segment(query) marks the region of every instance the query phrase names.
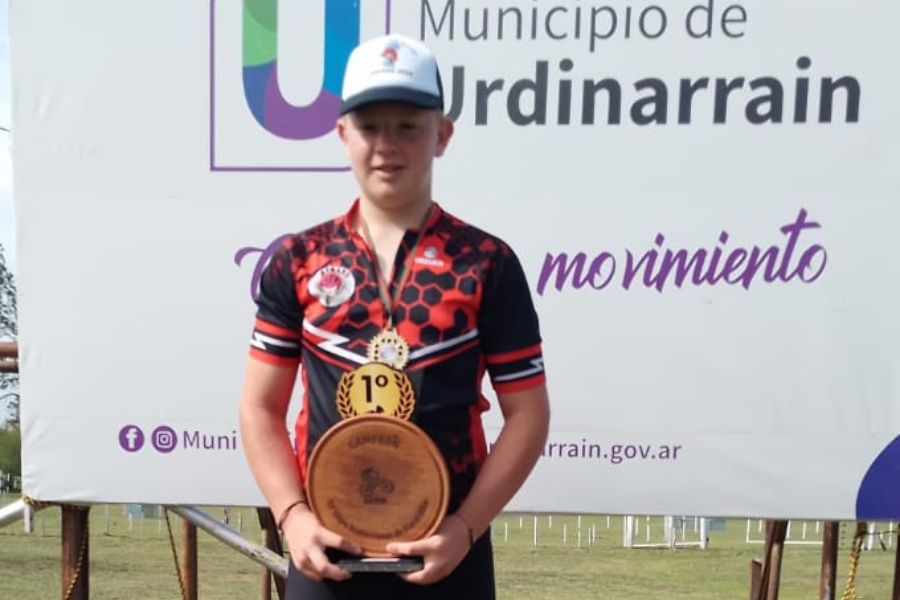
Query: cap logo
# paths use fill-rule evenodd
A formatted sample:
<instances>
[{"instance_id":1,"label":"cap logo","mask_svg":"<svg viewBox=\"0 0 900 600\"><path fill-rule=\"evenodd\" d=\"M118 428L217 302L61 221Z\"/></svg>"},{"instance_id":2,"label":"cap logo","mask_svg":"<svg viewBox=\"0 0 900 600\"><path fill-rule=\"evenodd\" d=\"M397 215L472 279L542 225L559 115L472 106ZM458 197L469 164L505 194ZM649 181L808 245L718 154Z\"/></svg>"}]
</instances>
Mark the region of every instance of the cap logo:
<instances>
[{"instance_id":1,"label":"cap logo","mask_svg":"<svg viewBox=\"0 0 900 600\"><path fill-rule=\"evenodd\" d=\"M381 54L382 61L382 65L387 68L393 68L398 58L398 51L399 45L395 42L390 42L385 47Z\"/></svg>"}]
</instances>

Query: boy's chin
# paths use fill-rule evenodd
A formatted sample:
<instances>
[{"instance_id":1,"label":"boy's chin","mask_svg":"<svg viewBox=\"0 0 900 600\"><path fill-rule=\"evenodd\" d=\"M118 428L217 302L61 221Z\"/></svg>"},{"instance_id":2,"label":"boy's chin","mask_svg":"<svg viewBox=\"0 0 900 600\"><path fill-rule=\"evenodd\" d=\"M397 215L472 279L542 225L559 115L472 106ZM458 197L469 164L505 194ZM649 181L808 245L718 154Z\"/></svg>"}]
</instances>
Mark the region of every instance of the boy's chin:
<instances>
[{"instance_id":1,"label":"boy's chin","mask_svg":"<svg viewBox=\"0 0 900 600\"><path fill-rule=\"evenodd\" d=\"M425 202L429 199L427 195L416 194L401 190L380 190L369 195L369 199L380 208L388 210L405 208Z\"/></svg>"}]
</instances>

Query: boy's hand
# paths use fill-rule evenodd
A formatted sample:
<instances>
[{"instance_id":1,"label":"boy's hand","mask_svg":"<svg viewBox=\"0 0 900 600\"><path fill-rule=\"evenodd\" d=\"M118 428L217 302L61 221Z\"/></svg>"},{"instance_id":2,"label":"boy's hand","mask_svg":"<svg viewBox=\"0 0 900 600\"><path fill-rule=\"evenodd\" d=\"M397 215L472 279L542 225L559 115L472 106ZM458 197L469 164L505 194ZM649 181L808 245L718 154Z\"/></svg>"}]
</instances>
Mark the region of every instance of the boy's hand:
<instances>
[{"instance_id":1,"label":"boy's hand","mask_svg":"<svg viewBox=\"0 0 900 600\"><path fill-rule=\"evenodd\" d=\"M415 572L398 575L403 579L411 583L424 585L433 583L442 579L450 574L466 556L470 549L469 530L461 519L448 515L444 519L440 528L435 534L427 538L413 542L395 542L387 545L387 551L400 556L422 556L424 563L423 569Z\"/></svg>"},{"instance_id":2,"label":"boy's hand","mask_svg":"<svg viewBox=\"0 0 900 600\"><path fill-rule=\"evenodd\" d=\"M339 581L349 579L351 574L330 562L325 553L325 548L336 548L352 554L361 554L361 548L337 534L323 527L313 513L305 508L298 508L290 512L284 523L284 535L287 541L292 561L296 569L312 580L332 579Z\"/></svg>"}]
</instances>

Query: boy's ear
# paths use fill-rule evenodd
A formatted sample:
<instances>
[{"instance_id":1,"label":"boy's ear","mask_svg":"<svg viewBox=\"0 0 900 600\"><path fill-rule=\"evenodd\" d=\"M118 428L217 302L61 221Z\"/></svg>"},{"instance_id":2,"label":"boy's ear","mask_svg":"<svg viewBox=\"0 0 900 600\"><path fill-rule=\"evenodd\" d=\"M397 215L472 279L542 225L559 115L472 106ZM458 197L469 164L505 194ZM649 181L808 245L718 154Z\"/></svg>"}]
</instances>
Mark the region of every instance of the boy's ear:
<instances>
[{"instance_id":1,"label":"boy's ear","mask_svg":"<svg viewBox=\"0 0 900 600\"><path fill-rule=\"evenodd\" d=\"M454 132L454 124L452 120L442 115L441 114L438 130L438 138L435 150L434 157L441 157L443 154Z\"/></svg>"},{"instance_id":2,"label":"boy's ear","mask_svg":"<svg viewBox=\"0 0 900 600\"><path fill-rule=\"evenodd\" d=\"M342 142L346 142L346 115L341 115L336 122L336 130L338 135Z\"/></svg>"}]
</instances>

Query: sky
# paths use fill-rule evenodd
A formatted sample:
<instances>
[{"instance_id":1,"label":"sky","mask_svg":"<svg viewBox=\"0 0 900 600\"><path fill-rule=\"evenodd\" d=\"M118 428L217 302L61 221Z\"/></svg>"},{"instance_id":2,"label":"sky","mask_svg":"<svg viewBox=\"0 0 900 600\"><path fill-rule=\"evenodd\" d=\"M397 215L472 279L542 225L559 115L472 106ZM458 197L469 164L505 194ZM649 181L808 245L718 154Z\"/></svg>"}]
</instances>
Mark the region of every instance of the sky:
<instances>
[{"instance_id":1,"label":"sky","mask_svg":"<svg viewBox=\"0 0 900 600\"><path fill-rule=\"evenodd\" d=\"M11 135L4 131L0 131L0 243L4 247L8 266L16 273L15 258L15 237L14 216L12 202ZM11 94L9 44L9 0L0 0L0 128L11 129Z\"/></svg>"}]
</instances>

